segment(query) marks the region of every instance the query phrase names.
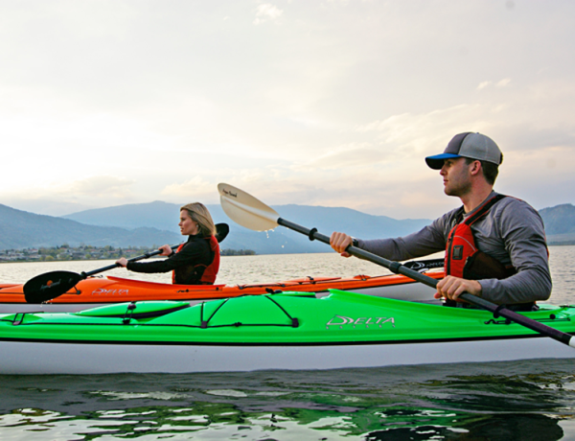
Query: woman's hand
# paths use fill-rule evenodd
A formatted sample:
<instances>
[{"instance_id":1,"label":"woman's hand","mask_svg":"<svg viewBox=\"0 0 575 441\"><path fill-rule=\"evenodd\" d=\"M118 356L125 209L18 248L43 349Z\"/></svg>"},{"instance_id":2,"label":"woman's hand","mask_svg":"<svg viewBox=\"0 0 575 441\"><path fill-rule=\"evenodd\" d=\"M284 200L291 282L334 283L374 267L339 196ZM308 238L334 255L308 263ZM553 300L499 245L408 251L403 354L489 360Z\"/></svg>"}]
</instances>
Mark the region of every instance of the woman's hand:
<instances>
[{"instance_id":1,"label":"woman's hand","mask_svg":"<svg viewBox=\"0 0 575 441\"><path fill-rule=\"evenodd\" d=\"M353 238L347 234L338 232L333 232L330 238L330 244L333 249L344 257L349 257L352 255L345 251L353 242Z\"/></svg>"},{"instance_id":2,"label":"woman's hand","mask_svg":"<svg viewBox=\"0 0 575 441\"><path fill-rule=\"evenodd\" d=\"M123 258L118 259L116 262L117 265L125 268L126 267L128 262L127 259L122 257Z\"/></svg>"},{"instance_id":3,"label":"woman's hand","mask_svg":"<svg viewBox=\"0 0 575 441\"><path fill-rule=\"evenodd\" d=\"M173 252L173 251L170 245L166 244L158 248L163 252L159 255L164 256L168 256L172 254Z\"/></svg>"}]
</instances>

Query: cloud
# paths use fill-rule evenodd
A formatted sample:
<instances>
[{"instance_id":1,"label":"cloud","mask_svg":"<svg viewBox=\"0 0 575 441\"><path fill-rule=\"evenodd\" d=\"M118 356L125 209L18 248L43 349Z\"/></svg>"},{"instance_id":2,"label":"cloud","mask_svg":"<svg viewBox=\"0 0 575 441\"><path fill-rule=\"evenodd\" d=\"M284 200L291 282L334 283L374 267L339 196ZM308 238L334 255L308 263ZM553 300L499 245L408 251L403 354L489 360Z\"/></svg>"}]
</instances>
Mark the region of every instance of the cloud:
<instances>
[{"instance_id":1,"label":"cloud","mask_svg":"<svg viewBox=\"0 0 575 441\"><path fill-rule=\"evenodd\" d=\"M135 184L135 180L102 175L88 177L76 180L72 179L66 180L61 177L57 180L23 190L18 188L4 189L0 194L2 202L12 207L31 211L35 213L54 215L61 215L85 209L134 202L134 196L131 188Z\"/></svg>"},{"instance_id":2,"label":"cloud","mask_svg":"<svg viewBox=\"0 0 575 441\"><path fill-rule=\"evenodd\" d=\"M482 90L487 88L493 85L493 84L498 88L502 88L508 86L512 79L508 78L504 78L494 83L491 81L484 81L480 83L477 87L477 91Z\"/></svg>"},{"instance_id":3,"label":"cloud","mask_svg":"<svg viewBox=\"0 0 575 441\"><path fill-rule=\"evenodd\" d=\"M351 167L355 167L365 165L371 165L389 160L388 155L385 154L370 143L352 143L348 145L336 147L324 154L298 162L293 165L293 169L306 170L313 173L319 169L325 170Z\"/></svg>"},{"instance_id":4,"label":"cloud","mask_svg":"<svg viewBox=\"0 0 575 441\"><path fill-rule=\"evenodd\" d=\"M194 196L209 203L217 202L216 184L222 181L245 186L272 203L341 205L401 217L430 217L458 201L444 196L438 174L426 168L423 157L442 151L453 135L465 131L480 131L494 138L506 155L499 182L501 190L538 201L549 195L574 203L572 180L564 170L573 158L575 98L575 63L568 55L575 33L570 18L575 12L575 2L562 2L552 7L542 2L520 2L511 13L503 3L430 1L392 2L342 1L304 2L261 0L206 2L79 2L71 0L30 0L24 3L0 1L0 54L4 67L0 72L0 142L6 151L0 183L0 204L10 195L37 196L93 206L170 199L180 202Z\"/></svg>"},{"instance_id":5,"label":"cloud","mask_svg":"<svg viewBox=\"0 0 575 441\"><path fill-rule=\"evenodd\" d=\"M75 195L81 196L100 197L123 198L127 197L130 191L130 187L135 181L111 176L95 176L75 181L65 187L60 189L61 192L69 192Z\"/></svg>"},{"instance_id":6,"label":"cloud","mask_svg":"<svg viewBox=\"0 0 575 441\"><path fill-rule=\"evenodd\" d=\"M7 198L3 198L2 203L13 208L38 214L53 216L62 216L98 207L90 205L86 205L79 203L75 203L62 200L52 200L45 197L33 197L29 194L16 197L13 199Z\"/></svg>"},{"instance_id":7,"label":"cloud","mask_svg":"<svg viewBox=\"0 0 575 441\"><path fill-rule=\"evenodd\" d=\"M465 131L482 131L489 128L490 124L481 120L486 108L476 104L460 104L448 108L438 109L425 113L417 114L407 113L394 115L382 120L378 120L362 125L356 126L355 130L360 133L374 134L379 142L378 148L391 157L404 157L424 156L437 153L443 149L454 135Z\"/></svg>"},{"instance_id":8,"label":"cloud","mask_svg":"<svg viewBox=\"0 0 575 441\"><path fill-rule=\"evenodd\" d=\"M259 5L256 10L256 17L253 22L256 26L257 25L264 23L268 21L274 21L278 18L283 14L283 10L282 10L277 7L273 5L268 3L264 3Z\"/></svg>"},{"instance_id":9,"label":"cloud","mask_svg":"<svg viewBox=\"0 0 575 441\"><path fill-rule=\"evenodd\" d=\"M194 201L204 201L206 198L213 199L215 185L211 182L206 181L200 177L194 177L184 182L167 185L160 193L164 196L170 198L170 200L187 201L191 202Z\"/></svg>"}]
</instances>

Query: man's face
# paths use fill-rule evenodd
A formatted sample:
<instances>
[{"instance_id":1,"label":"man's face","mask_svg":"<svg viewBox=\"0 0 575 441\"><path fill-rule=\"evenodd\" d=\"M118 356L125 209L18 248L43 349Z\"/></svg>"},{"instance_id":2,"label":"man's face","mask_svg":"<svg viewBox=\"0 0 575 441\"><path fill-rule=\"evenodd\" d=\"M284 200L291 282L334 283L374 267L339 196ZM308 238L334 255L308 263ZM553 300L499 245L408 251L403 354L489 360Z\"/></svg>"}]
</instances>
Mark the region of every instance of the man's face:
<instances>
[{"instance_id":1,"label":"man's face","mask_svg":"<svg viewBox=\"0 0 575 441\"><path fill-rule=\"evenodd\" d=\"M471 175L469 170L473 163L469 164L466 164L465 158L454 158L452 159L446 159L443 166L440 171L440 174L443 178L444 186L444 191L446 195L461 197L471 191Z\"/></svg>"}]
</instances>

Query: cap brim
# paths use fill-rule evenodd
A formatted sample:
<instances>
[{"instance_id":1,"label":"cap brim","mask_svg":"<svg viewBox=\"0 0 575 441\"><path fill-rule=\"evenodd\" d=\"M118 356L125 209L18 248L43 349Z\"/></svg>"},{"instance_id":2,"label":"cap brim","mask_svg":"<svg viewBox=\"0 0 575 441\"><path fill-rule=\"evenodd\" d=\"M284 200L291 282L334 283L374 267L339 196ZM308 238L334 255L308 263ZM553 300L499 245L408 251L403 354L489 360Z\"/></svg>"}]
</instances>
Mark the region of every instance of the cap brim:
<instances>
[{"instance_id":1,"label":"cap brim","mask_svg":"<svg viewBox=\"0 0 575 441\"><path fill-rule=\"evenodd\" d=\"M435 156L426 157L425 160L428 166L433 169L437 170L441 169L444 163L444 160L449 159L455 158L459 158L462 157L456 154L448 153L441 153L443 154L433 155Z\"/></svg>"}]
</instances>

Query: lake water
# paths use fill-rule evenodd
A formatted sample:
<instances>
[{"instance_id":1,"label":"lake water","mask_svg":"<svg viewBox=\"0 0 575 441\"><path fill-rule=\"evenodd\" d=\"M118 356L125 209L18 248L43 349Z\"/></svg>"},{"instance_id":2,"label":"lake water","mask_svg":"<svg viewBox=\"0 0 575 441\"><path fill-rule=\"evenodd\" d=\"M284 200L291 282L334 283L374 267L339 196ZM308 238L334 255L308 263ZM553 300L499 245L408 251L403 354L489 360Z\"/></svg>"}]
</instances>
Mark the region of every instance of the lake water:
<instances>
[{"instance_id":1,"label":"lake water","mask_svg":"<svg viewBox=\"0 0 575 441\"><path fill-rule=\"evenodd\" d=\"M485 440L525 441L575 440L575 367L572 359L500 363L433 365L371 369L350 369L326 371L270 371L228 374L55 376L0 376L0 440L182 440L252 440L256 441L321 440L373 441L382 440ZM389 272L373 264L355 259L343 259L334 253L317 254L223 257L218 283L236 284L325 275L351 276L359 274L377 275ZM575 303L575 246L549 248L554 288L550 302L557 304ZM23 282L38 274L53 270L88 271L108 265L108 261L0 264L0 282ZM142 275L116 269L105 274L168 282L168 275Z\"/></svg>"}]
</instances>

